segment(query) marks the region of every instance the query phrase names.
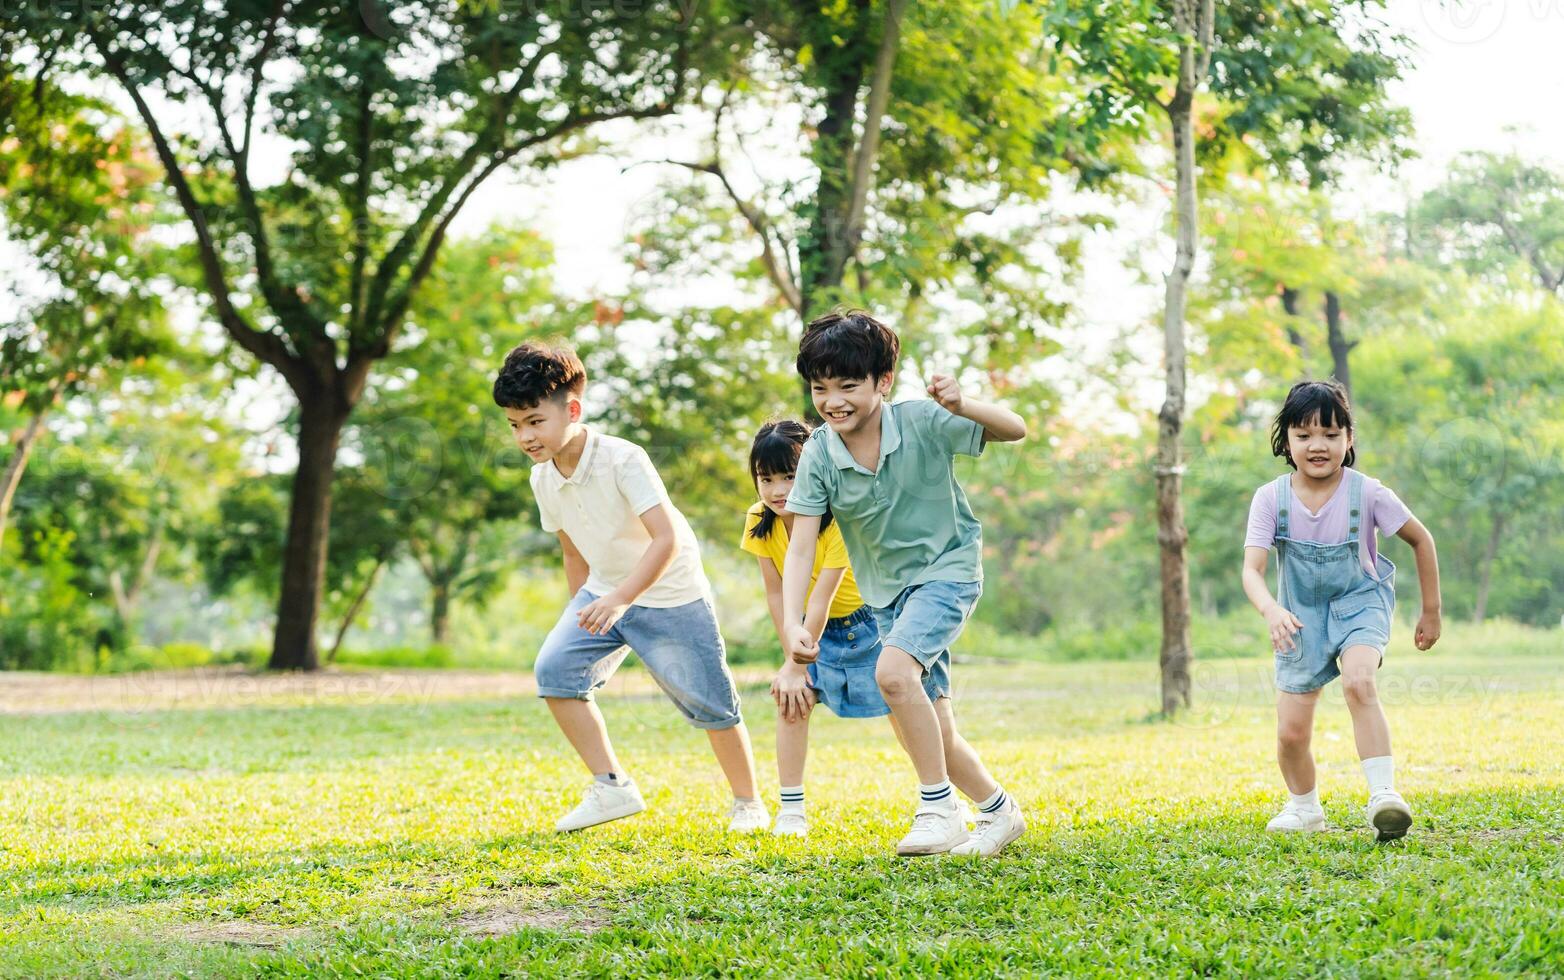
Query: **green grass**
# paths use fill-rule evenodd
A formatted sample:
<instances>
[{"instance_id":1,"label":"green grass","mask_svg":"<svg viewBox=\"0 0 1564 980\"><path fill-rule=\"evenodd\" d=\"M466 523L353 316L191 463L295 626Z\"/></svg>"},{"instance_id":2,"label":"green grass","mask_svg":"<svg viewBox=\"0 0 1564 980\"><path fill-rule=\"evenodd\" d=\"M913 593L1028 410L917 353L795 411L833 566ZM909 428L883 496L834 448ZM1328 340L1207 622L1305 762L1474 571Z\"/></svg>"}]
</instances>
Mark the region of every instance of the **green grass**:
<instances>
[{"instance_id":1,"label":"green grass","mask_svg":"<svg viewBox=\"0 0 1564 980\"><path fill-rule=\"evenodd\" d=\"M0 716L0 975L745 975L1323 974L1416 976L1564 971L1564 658L1513 655L1472 635L1434 655L1394 648L1381 677L1401 764L1397 780L1420 818L1405 842L1376 846L1361 823L1362 783L1339 690L1327 695L1316 745L1331 832L1307 838L1268 837L1260 829L1279 801L1266 663L1253 659L1209 660L1196 673L1199 707L1179 723L1153 721L1154 666L1122 663L957 665L958 712L969 736L1030 813L1031 831L1001 861L895 860L890 851L906 824L913 780L884 723L818 719L809 782L815 836L806 842L732 838L720 830L726 795L703 740L632 670L604 701L611 727L651 806L647 815L565 838L545 832L581 789L581 774L536 701L412 684L374 699L353 688L210 699L197 708ZM754 676L745 696L768 797L775 791L769 703Z\"/></svg>"}]
</instances>

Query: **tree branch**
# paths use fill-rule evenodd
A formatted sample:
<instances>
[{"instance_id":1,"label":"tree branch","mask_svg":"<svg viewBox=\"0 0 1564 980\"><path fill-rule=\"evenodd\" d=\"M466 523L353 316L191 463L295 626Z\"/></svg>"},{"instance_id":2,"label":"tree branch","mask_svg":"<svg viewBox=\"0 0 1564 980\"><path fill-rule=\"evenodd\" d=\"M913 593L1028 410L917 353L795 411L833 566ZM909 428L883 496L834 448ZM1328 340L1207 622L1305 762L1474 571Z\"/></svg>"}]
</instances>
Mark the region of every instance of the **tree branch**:
<instances>
[{"instance_id":1,"label":"tree branch","mask_svg":"<svg viewBox=\"0 0 1564 980\"><path fill-rule=\"evenodd\" d=\"M229 335L243 348L278 371L296 392L312 386L316 382L302 362L289 351L284 340L274 332L258 330L249 324L233 305L230 289L202 206L195 196L162 129L138 87L130 78L124 63L96 28L90 28L89 36L111 73L127 92L151 135L155 149L181 206L195 229L200 264L220 322Z\"/></svg>"},{"instance_id":2,"label":"tree branch","mask_svg":"<svg viewBox=\"0 0 1564 980\"><path fill-rule=\"evenodd\" d=\"M844 232L846 254L848 258L856 257L863 230L863 220L879 146L884 115L889 103L891 82L899 46L900 25L905 12L906 0L887 0L882 32L867 100L863 133L855 153Z\"/></svg>"}]
</instances>

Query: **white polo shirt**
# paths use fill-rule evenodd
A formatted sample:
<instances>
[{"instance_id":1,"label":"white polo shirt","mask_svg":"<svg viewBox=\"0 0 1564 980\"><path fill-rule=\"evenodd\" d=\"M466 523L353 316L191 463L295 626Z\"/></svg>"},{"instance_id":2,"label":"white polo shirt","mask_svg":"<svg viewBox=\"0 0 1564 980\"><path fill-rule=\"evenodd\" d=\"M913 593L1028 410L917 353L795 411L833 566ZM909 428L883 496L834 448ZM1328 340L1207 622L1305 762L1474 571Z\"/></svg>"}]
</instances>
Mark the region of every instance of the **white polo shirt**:
<instances>
[{"instance_id":1,"label":"white polo shirt","mask_svg":"<svg viewBox=\"0 0 1564 980\"><path fill-rule=\"evenodd\" d=\"M698 542L686 519L671 502L662 481L645 450L627 440L600 434L589 427L580 461L569 478L563 476L551 460L532 466L529 480L538 505L542 529L553 534L563 529L588 563L591 572L584 588L601 597L619 586L639 562L652 541L639 516L659 503L667 506L677 539L676 555L661 577L636 600L634 604L654 608L676 607L712 595L702 566Z\"/></svg>"}]
</instances>

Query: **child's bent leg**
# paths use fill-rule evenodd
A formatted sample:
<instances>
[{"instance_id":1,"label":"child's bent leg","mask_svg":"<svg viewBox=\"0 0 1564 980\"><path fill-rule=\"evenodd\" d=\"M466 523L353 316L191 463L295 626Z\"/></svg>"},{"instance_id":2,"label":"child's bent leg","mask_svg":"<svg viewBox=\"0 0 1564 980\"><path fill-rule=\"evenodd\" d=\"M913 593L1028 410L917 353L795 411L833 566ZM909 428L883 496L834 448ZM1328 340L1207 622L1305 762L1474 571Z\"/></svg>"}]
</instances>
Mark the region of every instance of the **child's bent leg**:
<instances>
[{"instance_id":1,"label":"child's bent leg","mask_svg":"<svg viewBox=\"0 0 1564 980\"><path fill-rule=\"evenodd\" d=\"M757 799L755 771L750 739L745 725L740 722L730 728L707 731L710 744L736 799L749 800Z\"/></svg>"},{"instance_id":2,"label":"child's bent leg","mask_svg":"<svg viewBox=\"0 0 1564 980\"><path fill-rule=\"evenodd\" d=\"M877 662L876 679L881 691L895 718L903 744L923 785L942 784L947 778L947 772L943 738L938 716L924 689L922 681L924 666L909 653L897 647L885 646Z\"/></svg>"},{"instance_id":3,"label":"child's bent leg","mask_svg":"<svg viewBox=\"0 0 1564 980\"><path fill-rule=\"evenodd\" d=\"M606 730L605 722L595 701L572 698L545 697L544 699L561 730L584 763L594 776L623 772L615 755Z\"/></svg>"},{"instance_id":4,"label":"child's bent leg","mask_svg":"<svg viewBox=\"0 0 1564 980\"><path fill-rule=\"evenodd\" d=\"M940 725L946 766L952 783L969 798L977 803L990 798L999 787L975 751L957 731L951 698L941 697L933 704Z\"/></svg>"},{"instance_id":5,"label":"child's bent leg","mask_svg":"<svg viewBox=\"0 0 1564 980\"><path fill-rule=\"evenodd\" d=\"M1377 694L1376 674L1381 658L1381 652L1373 647L1361 645L1350 647L1341 654L1340 663L1344 695L1352 719L1357 750L1361 759L1389 756L1392 752L1388 724Z\"/></svg>"},{"instance_id":6,"label":"child's bent leg","mask_svg":"<svg viewBox=\"0 0 1564 980\"><path fill-rule=\"evenodd\" d=\"M1305 795L1316 787L1316 771L1310 747L1315 710L1319 697L1319 690L1300 694L1280 691L1277 705L1278 723L1277 757L1282 774L1290 792L1297 796Z\"/></svg>"}]
</instances>

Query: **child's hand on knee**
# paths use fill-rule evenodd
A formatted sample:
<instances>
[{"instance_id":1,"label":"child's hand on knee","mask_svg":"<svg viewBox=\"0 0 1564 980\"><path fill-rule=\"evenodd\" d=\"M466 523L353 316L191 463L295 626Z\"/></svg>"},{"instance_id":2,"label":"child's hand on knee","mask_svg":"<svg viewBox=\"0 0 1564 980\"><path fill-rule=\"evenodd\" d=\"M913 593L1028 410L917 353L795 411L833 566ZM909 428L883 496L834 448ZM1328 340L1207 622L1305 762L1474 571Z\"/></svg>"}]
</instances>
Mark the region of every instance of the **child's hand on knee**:
<instances>
[{"instance_id":1,"label":"child's hand on knee","mask_svg":"<svg viewBox=\"0 0 1564 980\"><path fill-rule=\"evenodd\" d=\"M1292 650L1296 645L1293 636L1303 628L1301 621L1289 610L1275 602L1265 614L1274 650L1281 652Z\"/></svg>"},{"instance_id":2,"label":"child's hand on knee","mask_svg":"<svg viewBox=\"0 0 1564 980\"><path fill-rule=\"evenodd\" d=\"M808 716L813 705L813 701L808 683L806 669L789 660L781 669L771 685L771 693L784 719L788 721L802 720Z\"/></svg>"}]
</instances>

